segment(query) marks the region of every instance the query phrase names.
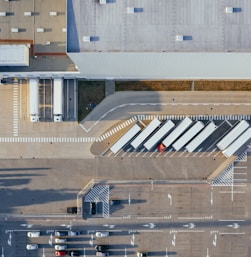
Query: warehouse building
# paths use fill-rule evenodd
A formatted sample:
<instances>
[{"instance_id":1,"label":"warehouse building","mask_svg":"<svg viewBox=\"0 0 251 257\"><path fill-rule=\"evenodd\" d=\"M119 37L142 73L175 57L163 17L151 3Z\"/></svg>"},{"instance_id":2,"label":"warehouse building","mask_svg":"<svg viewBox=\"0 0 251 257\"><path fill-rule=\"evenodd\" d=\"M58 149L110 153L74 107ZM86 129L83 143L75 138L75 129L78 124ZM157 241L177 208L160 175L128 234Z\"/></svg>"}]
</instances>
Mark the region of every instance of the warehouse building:
<instances>
[{"instance_id":1,"label":"warehouse building","mask_svg":"<svg viewBox=\"0 0 251 257\"><path fill-rule=\"evenodd\" d=\"M125 79L235 79L250 79L251 49L251 7L248 1L235 1L236 7L226 1L224 5L216 0L206 0L202 1L186 0L173 1L167 0L154 1L150 0L133 0L127 1L109 0L105 1L93 0L67 0L67 54L77 66L80 72L88 78Z\"/></svg>"}]
</instances>

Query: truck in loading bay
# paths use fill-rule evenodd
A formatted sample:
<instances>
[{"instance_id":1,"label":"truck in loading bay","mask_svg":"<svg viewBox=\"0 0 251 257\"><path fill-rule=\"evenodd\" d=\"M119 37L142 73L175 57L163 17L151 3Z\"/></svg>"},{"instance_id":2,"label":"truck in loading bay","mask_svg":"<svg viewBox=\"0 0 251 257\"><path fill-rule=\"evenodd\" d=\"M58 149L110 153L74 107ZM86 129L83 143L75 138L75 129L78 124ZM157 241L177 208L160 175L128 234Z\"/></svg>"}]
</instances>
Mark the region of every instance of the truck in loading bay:
<instances>
[{"instance_id":1,"label":"truck in loading bay","mask_svg":"<svg viewBox=\"0 0 251 257\"><path fill-rule=\"evenodd\" d=\"M63 120L63 78L54 78L53 89L53 110L54 122L62 122Z\"/></svg>"}]
</instances>

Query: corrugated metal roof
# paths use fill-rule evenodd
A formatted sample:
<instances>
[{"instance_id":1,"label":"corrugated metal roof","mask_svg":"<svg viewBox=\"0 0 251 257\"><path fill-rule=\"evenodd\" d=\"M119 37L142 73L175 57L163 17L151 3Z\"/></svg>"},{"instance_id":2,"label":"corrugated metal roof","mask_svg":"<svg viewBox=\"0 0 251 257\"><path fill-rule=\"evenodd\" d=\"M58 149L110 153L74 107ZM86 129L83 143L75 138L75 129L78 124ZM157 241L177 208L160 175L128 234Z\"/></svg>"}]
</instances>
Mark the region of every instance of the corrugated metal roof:
<instances>
[{"instance_id":1,"label":"corrugated metal roof","mask_svg":"<svg viewBox=\"0 0 251 257\"><path fill-rule=\"evenodd\" d=\"M25 45L0 45L0 66L29 66L29 48Z\"/></svg>"},{"instance_id":2,"label":"corrugated metal roof","mask_svg":"<svg viewBox=\"0 0 251 257\"><path fill-rule=\"evenodd\" d=\"M209 53L201 52L183 53L179 52L163 53L148 53L68 53L69 56L78 67L80 72L87 78L128 79L251 79L251 53L235 53L231 52L227 53Z\"/></svg>"}]
</instances>

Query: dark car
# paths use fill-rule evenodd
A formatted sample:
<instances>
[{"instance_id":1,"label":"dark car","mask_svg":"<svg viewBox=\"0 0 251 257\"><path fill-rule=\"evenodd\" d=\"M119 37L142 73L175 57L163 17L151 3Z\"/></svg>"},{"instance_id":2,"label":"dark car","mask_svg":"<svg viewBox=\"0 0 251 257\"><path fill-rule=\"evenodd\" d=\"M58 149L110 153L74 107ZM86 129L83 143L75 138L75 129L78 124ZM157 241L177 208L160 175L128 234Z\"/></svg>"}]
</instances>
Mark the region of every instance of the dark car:
<instances>
[{"instance_id":1,"label":"dark car","mask_svg":"<svg viewBox=\"0 0 251 257\"><path fill-rule=\"evenodd\" d=\"M7 78L2 78L0 84L17 84L18 83L18 79L17 78L13 78L5 77Z\"/></svg>"},{"instance_id":2,"label":"dark car","mask_svg":"<svg viewBox=\"0 0 251 257\"><path fill-rule=\"evenodd\" d=\"M78 208L76 207L67 207L67 213L72 214L77 214Z\"/></svg>"},{"instance_id":3,"label":"dark car","mask_svg":"<svg viewBox=\"0 0 251 257\"><path fill-rule=\"evenodd\" d=\"M121 203L121 201L119 200L110 200L110 205L117 205Z\"/></svg>"},{"instance_id":4,"label":"dark car","mask_svg":"<svg viewBox=\"0 0 251 257\"><path fill-rule=\"evenodd\" d=\"M137 257L147 257L147 252L137 252Z\"/></svg>"},{"instance_id":5,"label":"dark car","mask_svg":"<svg viewBox=\"0 0 251 257\"><path fill-rule=\"evenodd\" d=\"M78 251L70 251L69 254L69 256L80 256L80 252Z\"/></svg>"},{"instance_id":6,"label":"dark car","mask_svg":"<svg viewBox=\"0 0 251 257\"><path fill-rule=\"evenodd\" d=\"M67 236L68 235L68 231L55 231L55 236Z\"/></svg>"},{"instance_id":7,"label":"dark car","mask_svg":"<svg viewBox=\"0 0 251 257\"><path fill-rule=\"evenodd\" d=\"M99 252L105 251L109 249L109 246L107 245L96 245L95 248L96 251Z\"/></svg>"},{"instance_id":8,"label":"dark car","mask_svg":"<svg viewBox=\"0 0 251 257\"><path fill-rule=\"evenodd\" d=\"M96 211L97 207L95 202L91 202L90 205L90 214L95 215L96 213Z\"/></svg>"}]
</instances>

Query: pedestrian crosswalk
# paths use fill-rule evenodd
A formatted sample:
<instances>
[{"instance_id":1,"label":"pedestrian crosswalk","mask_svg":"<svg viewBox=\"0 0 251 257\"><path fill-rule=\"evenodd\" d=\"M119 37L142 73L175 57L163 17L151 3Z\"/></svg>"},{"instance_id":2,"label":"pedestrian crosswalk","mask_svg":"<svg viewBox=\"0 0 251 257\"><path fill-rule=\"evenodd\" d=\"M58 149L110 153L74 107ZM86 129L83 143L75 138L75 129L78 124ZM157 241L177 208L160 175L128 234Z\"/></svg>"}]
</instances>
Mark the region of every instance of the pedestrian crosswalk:
<instances>
[{"instance_id":1,"label":"pedestrian crosswalk","mask_svg":"<svg viewBox=\"0 0 251 257\"><path fill-rule=\"evenodd\" d=\"M168 119L175 120L181 120L187 117L191 118L193 120L251 120L251 115L188 115L190 116L184 115L145 115L141 114L143 115L137 115L137 120L152 120L155 118L159 119L160 120L170 120Z\"/></svg>"},{"instance_id":2,"label":"pedestrian crosswalk","mask_svg":"<svg viewBox=\"0 0 251 257\"><path fill-rule=\"evenodd\" d=\"M246 162L247 160L247 152L248 151L244 152L234 161L237 162Z\"/></svg>"},{"instance_id":3,"label":"pedestrian crosswalk","mask_svg":"<svg viewBox=\"0 0 251 257\"><path fill-rule=\"evenodd\" d=\"M95 142L97 138L93 137L0 137L0 143L88 143Z\"/></svg>"},{"instance_id":4,"label":"pedestrian crosswalk","mask_svg":"<svg viewBox=\"0 0 251 257\"><path fill-rule=\"evenodd\" d=\"M14 84L13 87L13 136L18 136L18 86L19 86L18 84Z\"/></svg>"},{"instance_id":5,"label":"pedestrian crosswalk","mask_svg":"<svg viewBox=\"0 0 251 257\"><path fill-rule=\"evenodd\" d=\"M137 121L137 117L135 116L133 116L133 117L125 121L119 125L115 127L99 137L97 140L98 142L102 142L102 141L116 133L122 129L128 126Z\"/></svg>"},{"instance_id":6,"label":"pedestrian crosswalk","mask_svg":"<svg viewBox=\"0 0 251 257\"><path fill-rule=\"evenodd\" d=\"M212 181L211 185L216 186L232 186L233 184L233 164L231 164L228 168L223 171L216 179Z\"/></svg>"}]
</instances>

